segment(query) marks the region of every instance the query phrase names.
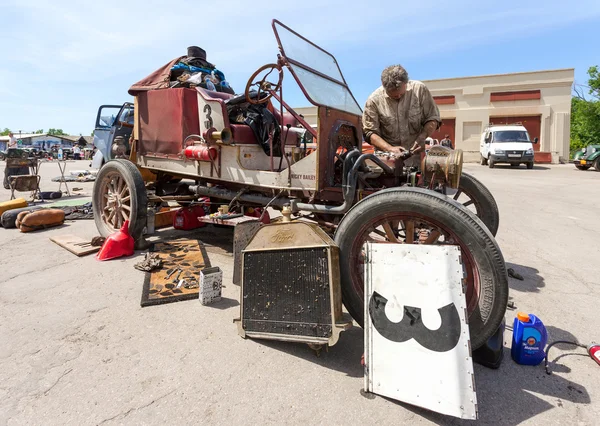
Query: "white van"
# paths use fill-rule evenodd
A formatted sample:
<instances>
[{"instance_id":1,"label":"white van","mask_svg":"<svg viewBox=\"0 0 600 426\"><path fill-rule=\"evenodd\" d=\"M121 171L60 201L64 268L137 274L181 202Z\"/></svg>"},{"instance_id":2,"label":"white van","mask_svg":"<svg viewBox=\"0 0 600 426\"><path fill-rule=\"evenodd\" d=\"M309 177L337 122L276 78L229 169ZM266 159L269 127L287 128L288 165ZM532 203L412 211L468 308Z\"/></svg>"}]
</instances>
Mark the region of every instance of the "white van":
<instances>
[{"instance_id":1,"label":"white van","mask_svg":"<svg viewBox=\"0 0 600 426\"><path fill-rule=\"evenodd\" d=\"M480 146L480 161L481 165L488 165L492 169L496 163L507 163L514 167L518 167L521 163L525 163L528 169L532 169L534 164L534 154L533 143L538 143L538 137L531 141L528 133L524 126L519 123L507 125L494 125L490 124L481 135Z\"/></svg>"}]
</instances>

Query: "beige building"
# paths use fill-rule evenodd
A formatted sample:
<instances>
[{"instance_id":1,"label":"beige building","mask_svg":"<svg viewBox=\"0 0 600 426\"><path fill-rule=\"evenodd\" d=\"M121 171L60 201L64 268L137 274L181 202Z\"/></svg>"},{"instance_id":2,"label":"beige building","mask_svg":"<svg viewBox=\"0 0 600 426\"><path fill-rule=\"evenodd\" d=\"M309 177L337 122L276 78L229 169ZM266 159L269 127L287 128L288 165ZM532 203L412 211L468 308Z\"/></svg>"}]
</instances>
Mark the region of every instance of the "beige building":
<instances>
[{"instance_id":1,"label":"beige building","mask_svg":"<svg viewBox=\"0 0 600 426\"><path fill-rule=\"evenodd\" d=\"M433 95L439 107L443 124L433 137L441 140L448 133L455 147L464 150L464 161L479 161L479 151L480 135L489 123L500 124L522 123L527 129L532 139L538 137L540 142L534 146L536 162L557 163L569 157L571 94L571 90L574 79L574 69L552 70L445 79L424 81ZM304 116L310 124L316 124L316 107L304 107L296 110Z\"/></svg>"}]
</instances>

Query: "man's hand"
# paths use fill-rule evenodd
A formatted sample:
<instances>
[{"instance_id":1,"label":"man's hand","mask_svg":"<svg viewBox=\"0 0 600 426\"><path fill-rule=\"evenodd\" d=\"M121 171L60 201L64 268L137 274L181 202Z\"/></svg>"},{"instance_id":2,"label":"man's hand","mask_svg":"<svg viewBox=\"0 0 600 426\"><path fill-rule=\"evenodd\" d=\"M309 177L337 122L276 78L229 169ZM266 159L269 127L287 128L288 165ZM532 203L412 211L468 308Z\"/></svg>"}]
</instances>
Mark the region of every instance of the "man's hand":
<instances>
[{"instance_id":1,"label":"man's hand","mask_svg":"<svg viewBox=\"0 0 600 426\"><path fill-rule=\"evenodd\" d=\"M393 146L388 143L382 138L378 134L373 134L370 139L369 143L379 150L392 153L399 155L406 151L406 149L400 146Z\"/></svg>"},{"instance_id":2,"label":"man's hand","mask_svg":"<svg viewBox=\"0 0 600 426\"><path fill-rule=\"evenodd\" d=\"M407 151L404 147L400 146L390 146L388 150L387 151L394 154L399 155L401 155Z\"/></svg>"}]
</instances>

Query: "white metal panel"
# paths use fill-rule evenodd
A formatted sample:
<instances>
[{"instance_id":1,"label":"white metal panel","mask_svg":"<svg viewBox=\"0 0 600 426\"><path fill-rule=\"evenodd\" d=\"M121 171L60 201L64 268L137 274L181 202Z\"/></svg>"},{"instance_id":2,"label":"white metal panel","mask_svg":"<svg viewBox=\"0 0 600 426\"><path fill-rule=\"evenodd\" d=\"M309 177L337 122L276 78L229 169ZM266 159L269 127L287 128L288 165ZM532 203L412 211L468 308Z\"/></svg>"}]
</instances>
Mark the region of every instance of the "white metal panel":
<instances>
[{"instance_id":1,"label":"white metal panel","mask_svg":"<svg viewBox=\"0 0 600 426\"><path fill-rule=\"evenodd\" d=\"M366 243L365 271L365 390L444 414L467 419L477 419L477 404L466 312L466 300L463 289L463 268L460 259L460 249L456 246L448 246Z\"/></svg>"}]
</instances>

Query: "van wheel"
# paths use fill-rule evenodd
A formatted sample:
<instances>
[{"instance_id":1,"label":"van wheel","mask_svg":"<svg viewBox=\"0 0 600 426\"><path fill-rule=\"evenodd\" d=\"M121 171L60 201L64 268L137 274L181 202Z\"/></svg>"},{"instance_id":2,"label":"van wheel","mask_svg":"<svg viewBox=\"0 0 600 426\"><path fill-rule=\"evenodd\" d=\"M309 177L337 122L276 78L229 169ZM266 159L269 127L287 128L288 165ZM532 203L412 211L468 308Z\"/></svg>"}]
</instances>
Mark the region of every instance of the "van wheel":
<instances>
[{"instance_id":1,"label":"van wheel","mask_svg":"<svg viewBox=\"0 0 600 426\"><path fill-rule=\"evenodd\" d=\"M534 163L532 162L528 163L527 164L527 169L533 169L534 165Z\"/></svg>"},{"instance_id":2,"label":"van wheel","mask_svg":"<svg viewBox=\"0 0 600 426\"><path fill-rule=\"evenodd\" d=\"M495 165L495 161L494 163L493 159L490 158L488 161L488 165L491 170L492 167L493 169Z\"/></svg>"},{"instance_id":3,"label":"van wheel","mask_svg":"<svg viewBox=\"0 0 600 426\"><path fill-rule=\"evenodd\" d=\"M484 166L487 165L488 161L487 159L480 154L480 164Z\"/></svg>"}]
</instances>

